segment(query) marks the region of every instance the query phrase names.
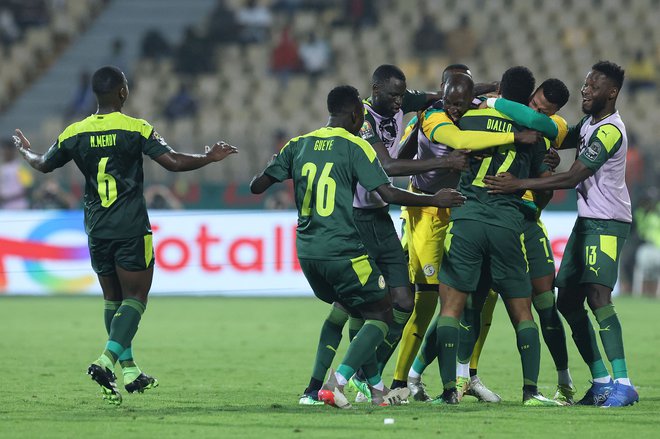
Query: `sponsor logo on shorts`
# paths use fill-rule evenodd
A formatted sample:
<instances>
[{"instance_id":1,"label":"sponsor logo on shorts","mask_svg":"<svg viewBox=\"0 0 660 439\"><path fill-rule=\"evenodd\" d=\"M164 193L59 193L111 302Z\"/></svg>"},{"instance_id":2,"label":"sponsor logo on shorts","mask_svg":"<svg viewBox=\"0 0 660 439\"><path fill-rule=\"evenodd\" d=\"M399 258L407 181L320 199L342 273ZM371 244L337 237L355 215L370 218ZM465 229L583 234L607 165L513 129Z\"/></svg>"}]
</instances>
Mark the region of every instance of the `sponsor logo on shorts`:
<instances>
[{"instance_id":1,"label":"sponsor logo on shorts","mask_svg":"<svg viewBox=\"0 0 660 439\"><path fill-rule=\"evenodd\" d=\"M434 275L437 272L432 264L427 264L423 266L423 271L425 275L425 276L429 277Z\"/></svg>"},{"instance_id":2,"label":"sponsor logo on shorts","mask_svg":"<svg viewBox=\"0 0 660 439\"><path fill-rule=\"evenodd\" d=\"M384 289L386 285L385 279L384 279L383 275L380 275L378 279L378 285L380 289Z\"/></svg>"}]
</instances>

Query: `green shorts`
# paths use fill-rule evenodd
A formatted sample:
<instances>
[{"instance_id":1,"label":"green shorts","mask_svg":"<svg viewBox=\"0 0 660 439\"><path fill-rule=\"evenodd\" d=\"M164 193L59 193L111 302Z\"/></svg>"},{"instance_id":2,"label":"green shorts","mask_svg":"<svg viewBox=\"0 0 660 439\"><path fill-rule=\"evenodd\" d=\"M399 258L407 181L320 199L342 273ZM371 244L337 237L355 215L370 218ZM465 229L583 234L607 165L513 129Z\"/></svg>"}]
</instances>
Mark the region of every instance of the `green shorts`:
<instances>
[{"instance_id":1,"label":"green shorts","mask_svg":"<svg viewBox=\"0 0 660 439\"><path fill-rule=\"evenodd\" d=\"M444 244L444 254L438 278L440 282L458 290L468 293L476 291L482 273L489 271L492 279L492 288L500 294L504 299L513 298L523 298L531 296L531 287L522 233L506 228L477 221L460 219L451 222L448 229ZM482 266L488 264L487 268Z\"/></svg>"},{"instance_id":2,"label":"green shorts","mask_svg":"<svg viewBox=\"0 0 660 439\"><path fill-rule=\"evenodd\" d=\"M401 287L410 285L407 262L397 233L389 213L389 207L373 209L365 209L353 208L353 214L355 223L369 256L373 259L383 275L388 287Z\"/></svg>"},{"instance_id":3,"label":"green shorts","mask_svg":"<svg viewBox=\"0 0 660 439\"><path fill-rule=\"evenodd\" d=\"M131 238L117 240L88 237L88 243L92 267L97 274L104 276L108 276L115 273L115 266L118 266L127 271L143 271L154 265L152 234Z\"/></svg>"},{"instance_id":4,"label":"green shorts","mask_svg":"<svg viewBox=\"0 0 660 439\"><path fill-rule=\"evenodd\" d=\"M621 250L630 230L630 224L614 220L597 220L585 218L578 218L566 245L555 285L562 288L576 286L580 284L600 284L613 289L617 281L619 257Z\"/></svg>"},{"instance_id":5,"label":"green shorts","mask_svg":"<svg viewBox=\"0 0 660 439\"><path fill-rule=\"evenodd\" d=\"M374 262L370 257L364 255L348 260L327 260L299 259L301 268L315 295L320 299L328 303L338 302L351 308L357 307L361 304L375 302L384 298L387 294L386 283L383 276Z\"/></svg>"},{"instance_id":6,"label":"green shorts","mask_svg":"<svg viewBox=\"0 0 660 439\"><path fill-rule=\"evenodd\" d=\"M551 246L545 227L540 219L536 220L532 220L526 219L523 224L524 242L526 250L526 255L529 265L529 275L530 279L535 279L555 274L555 264Z\"/></svg>"}]
</instances>

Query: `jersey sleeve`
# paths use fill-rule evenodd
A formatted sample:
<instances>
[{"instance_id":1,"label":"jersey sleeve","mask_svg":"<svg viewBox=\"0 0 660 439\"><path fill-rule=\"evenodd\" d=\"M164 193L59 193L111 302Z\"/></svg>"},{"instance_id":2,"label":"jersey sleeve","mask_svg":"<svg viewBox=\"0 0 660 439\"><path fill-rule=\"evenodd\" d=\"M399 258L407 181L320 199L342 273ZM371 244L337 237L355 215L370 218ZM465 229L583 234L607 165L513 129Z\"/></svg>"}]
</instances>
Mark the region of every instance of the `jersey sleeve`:
<instances>
[{"instance_id":1,"label":"jersey sleeve","mask_svg":"<svg viewBox=\"0 0 660 439\"><path fill-rule=\"evenodd\" d=\"M569 127L563 141L560 146L561 149L570 149L577 148L579 140L581 128L586 118L585 116L580 122L573 126Z\"/></svg>"},{"instance_id":2,"label":"jersey sleeve","mask_svg":"<svg viewBox=\"0 0 660 439\"><path fill-rule=\"evenodd\" d=\"M140 132L140 134L143 140L142 153L152 158L152 159L168 152L173 152L173 150L167 143L163 137L149 124L145 121L141 121L143 122Z\"/></svg>"},{"instance_id":3,"label":"jersey sleeve","mask_svg":"<svg viewBox=\"0 0 660 439\"><path fill-rule=\"evenodd\" d=\"M586 147L580 154L578 158L586 167L595 172L610 158L617 152L621 145L623 138L622 134L618 128L611 124L604 124L595 131L590 138Z\"/></svg>"},{"instance_id":4,"label":"jersey sleeve","mask_svg":"<svg viewBox=\"0 0 660 439\"><path fill-rule=\"evenodd\" d=\"M292 178L292 169L293 151L294 147L291 145L295 142L294 138L284 145L280 152L264 171L264 174L268 175L281 182L282 181Z\"/></svg>"},{"instance_id":5,"label":"jersey sleeve","mask_svg":"<svg viewBox=\"0 0 660 439\"><path fill-rule=\"evenodd\" d=\"M558 129L558 134L556 138L552 143L552 146L557 149L559 149L563 143L567 135L568 131L568 126L566 120L558 114L555 114L549 117L555 122Z\"/></svg>"},{"instance_id":6,"label":"jersey sleeve","mask_svg":"<svg viewBox=\"0 0 660 439\"><path fill-rule=\"evenodd\" d=\"M355 143L355 147L351 149L353 158L351 161L353 168L353 174L361 185L369 192L384 184L389 184L390 181L378 159L375 151L369 143L361 139Z\"/></svg>"},{"instance_id":7,"label":"jersey sleeve","mask_svg":"<svg viewBox=\"0 0 660 439\"><path fill-rule=\"evenodd\" d=\"M494 108L512 119L516 122L521 125L538 131L551 140L555 140L558 134L558 128L556 124L551 118L544 114L540 113L525 105L502 98L494 99ZM492 100L487 100L489 106L491 106Z\"/></svg>"},{"instance_id":8,"label":"jersey sleeve","mask_svg":"<svg viewBox=\"0 0 660 439\"><path fill-rule=\"evenodd\" d=\"M409 112L418 111L425 109L427 102L426 92L415 90L406 90L403 97L402 104L401 108L404 114Z\"/></svg>"},{"instance_id":9,"label":"jersey sleeve","mask_svg":"<svg viewBox=\"0 0 660 439\"><path fill-rule=\"evenodd\" d=\"M372 145L378 142L382 142L382 139L377 135L376 130L376 124L375 120L371 114L365 109L365 113L364 122L362 127L359 132L359 137L365 140L371 145Z\"/></svg>"},{"instance_id":10,"label":"jersey sleeve","mask_svg":"<svg viewBox=\"0 0 660 439\"><path fill-rule=\"evenodd\" d=\"M58 139L58 142L54 143L47 151L44 155L44 161L50 168L54 169L59 168L63 166L73 158L70 155L66 146L66 144L72 140L60 141Z\"/></svg>"},{"instance_id":11,"label":"jersey sleeve","mask_svg":"<svg viewBox=\"0 0 660 439\"><path fill-rule=\"evenodd\" d=\"M443 112L437 112L433 113L423 120L423 132L435 143L440 143L455 149L480 150L496 146L510 144L514 142L514 133L508 133L462 130Z\"/></svg>"}]
</instances>

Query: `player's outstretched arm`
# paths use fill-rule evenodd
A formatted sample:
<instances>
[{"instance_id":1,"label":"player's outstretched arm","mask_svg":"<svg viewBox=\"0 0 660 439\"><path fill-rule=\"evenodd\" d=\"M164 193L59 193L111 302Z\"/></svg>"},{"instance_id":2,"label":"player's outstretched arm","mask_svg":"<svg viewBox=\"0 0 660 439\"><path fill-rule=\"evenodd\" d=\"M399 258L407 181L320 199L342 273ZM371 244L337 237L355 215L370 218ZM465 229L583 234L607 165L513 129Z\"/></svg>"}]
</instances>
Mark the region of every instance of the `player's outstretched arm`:
<instances>
[{"instance_id":1,"label":"player's outstretched arm","mask_svg":"<svg viewBox=\"0 0 660 439\"><path fill-rule=\"evenodd\" d=\"M486 102L488 107L494 108L510 117L518 123L526 127L539 131L551 141L556 139L558 134L558 128L555 122L547 115L540 113L525 105L502 98L489 98Z\"/></svg>"},{"instance_id":2,"label":"player's outstretched arm","mask_svg":"<svg viewBox=\"0 0 660 439\"><path fill-rule=\"evenodd\" d=\"M465 203L466 198L459 192L453 189L442 189L433 195L417 194L395 187L390 184L384 184L376 188L376 190L386 203L408 206L431 206L443 208L448 207L455 207L460 206Z\"/></svg>"},{"instance_id":3,"label":"player's outstretched arm","mask_svg":"<svg viewBox=\"0 0 660 439\"><path fill-rule=\"evenodd\" d=\"M16 129L13 137L14 143L19 152L30 166L39 172L46 173L50 172L54 169L45 160L45 154L37 153L31 150L31 145L20 129Z\"/></svg>"},{"instance_id":4,"label":"player's outstretched arm","mask_svg":"<svg viewBox=\"0 0 660 439\"><path fill-rule=\"evenodd\" d=\"M576 160L570 169L566 172L556 174L551 176L527 179L519 179L508 173L502 173L495 176L485 176L484 181L490 193L513 193L528 190L538 191L562 189L571 189L581 182L593 175L594 171L590 169L580 161Z\"/></svg>"},{"instance_id":5,"label":"player's outstretched arm","mask_svg":"<svg viewBox=\"0 0 660 439\"><path fill-rule=\"evenodd\" d=\"M180 153L175 151L167 152L153 159L166 169L173 172L181 172L195 170L214 162L221 161L230 155L238 153L238 149L236 147L221 141L211 146L205 146L205 154L196 154Z\"/></svg>"}]
</instances>

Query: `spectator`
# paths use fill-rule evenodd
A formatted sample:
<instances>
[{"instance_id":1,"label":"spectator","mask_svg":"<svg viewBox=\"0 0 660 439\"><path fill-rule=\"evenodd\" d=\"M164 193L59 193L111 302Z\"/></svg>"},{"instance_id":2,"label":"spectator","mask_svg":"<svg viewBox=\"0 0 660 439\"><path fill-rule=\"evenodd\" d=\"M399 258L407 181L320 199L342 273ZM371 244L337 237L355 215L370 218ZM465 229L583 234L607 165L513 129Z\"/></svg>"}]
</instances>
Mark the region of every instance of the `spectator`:
<instances>
[{"instance_id":1,"label":"spectator","mask_svg":"<svg viewBox=\"0 0 660 439\"><path fill-rule=\"evenodd\" d=\"M80 74L78 87L71 102L69 103L65 112L65 121L68 125L70 121L84 118L95 112L97 107L96 100L91 87L91 76L89 71L83 70Z\"/></svg>"},{"instance_id":2,"label":"spectator","mask_svg":"<svg viewBox=\"0 0 660 439\"><path fill-rule=\"evenodd\" d=\"M146 59L151 59L157 61L163 58L170 56L172 52L172 49L169 42L164 38L160 30L152 27L144 36L141 43L141 56Z\"/></svg>"},{"instance_id":3,"label":"spectator","mask_svg":"<svg viewBox=\"0 0 660 439\"><path fill-rule=\"evenodd\" d=\"M179 73L194 75L202 73L206 73L214 71L215 66L208 41L200 36L194 27L190 26L186 29L183 42L176 51L175 60L175 70Z\"/></svg>"},{"instance_id":4,"label":"spectator","mask_svg":"<svg viewBox=\"0 0 660 439\"><path fill-rule=\"evenodd\" d=\"M32 200L31 205L33 209L74 209L78 203L76 199L68 192L62 189L56 180L49 176L44 182L35 189L32 195Z\"/></svg>"},{"instance_id":5,"label":"spectator","mask_svg":"<svg viewBox=\"0 0 660 439\"><path fill-rule=\"evenodd\" d=\"M639 90L654 90L656 86L657 77L654 63L650 57L645 56L643 51L641 49L636 52L634 61L630 64L626 70L626 80L630 94L632 95L636 94Z\"/></svg>"},{"instance_id":6,"label":"spectator","mask_svg":"<svg viewBox=\"0 0 660 439\"><path fill-rule=\"evenodd\" d=\"M475 53L477 45L477 39L471 26L469 17L467 14L463 14L460 18L458 27L447 34L447 39L450 58L459 62L464 61L472 57Z\"/></svg>"},{"instance_id":7,"label":"spectator","mask_svg":"<svg viewBox=\"0 0 660 439\"><path fill-rule=\"evenodd\" d=\"M172 191L168 187L158 184L149 186L145 190L144 195L148 210L149 209L159 209L163 210L167 209L178 210L183 209L183 205Z\"/></svg>"},{"instance_id":8,"label":"spectator","mask_svg":"<svg viewBox=\"0 0 660 439\"><path fill-rule=\"evenodd\" d=\"M331 55L331 50L327 40L321 38L314 32L309 34L307 41L300 46L300 58L301 58L304 71L310 75L314 81L328 69L330 65Z\"/></svg>"},{"instance_id":9,"label":"spectator","mask_svg":"<svg viewBox=\"0 0 660 439\"><path fill-rule=\"evenodd\" d=\"M298 45L291 35L289 26L285 26L282 30L278 43L274 48L271 57L271 70L279 79L283 87L287 86L290 75L300 71L300 59Z\"/></svg>"},{"instance_id":10,"label":"spectator","mask_svg":"<svg viewBox=\"0 0 660 439\"><path fill-rule=\"evenodd\" d=\"M217 0L216 6L211 15L210 25L207 31L208 38L212 41L219 43L229 43L239 41L239 24L236 17L235 11L227 6L225 0Z\"/></svg>"},{"instance_id":11,"label":"spectator","mask_svg":"<svg viewBox=\"0 0 660 439\"><path fill-rule=\"evenodd\" d=\"M3 139L0 143L0 148L2 155L2 163L0 163L0 209L29 209L29 196L30 190L33 184L33 177L31 172L27 169L17 153L17 149L11 139Z\"/></svg>"},{"instance_id":12,"label":"spectator","mask_svg":"<svg viewBox=\"0 0 660 439\"><path fill-rule=\"evenodd\" d=\"M424 12L419 27L415 30L413 39L414 49L415 53L421 57L426 58L430 56L443 54L445 51L444 40L445 42L445 37L442 31L437 27L436 22L432 16Z\"/></svg>"},{"instance_id":13,"label":"spectator","mask_svg":"<svg viewBox=\"0 0 660 439\"><path fill-rule=\"evenodd\" d=\"M21 35L21 31L16 22L15 17L11 9L4 7L0 10L0 41L5 47L9 46L19 39Z\"/></svg>"},{"instance_id":14,"label":"spectator","mask_svg":"<svg viewBox=\"0 0 660 439\"><path fill-rule=\"evenodd\" d=\"M104 64L117 67L128 77L130 76L130 72L128 68L128 64L126 56L124 52L124 41L120 38L115 38L111 43L110 49L110 53Z\"/></svg>"},{"instance_id":15,"label":"spectator","mask_svg":"<svg viewBox=\"0 0 660 439\"><path fill-rule=\"evenodd\" d=\"M191 94L187 86L182 83L179 88L178 92L169 99L166 105L164 112L165 117L170 121L188 117L193 117L197 114L198 106L196 98Z\"/></svg>"},{"instance_id":16,"label":"spectator","mask_svg":"<svg viewBox=\"0 0 660 439\"><path fill-rule=\"evenodd\" d=\"M343 8L344 12L342 15L341 23L347 23L351 25L355 31L363 27L373 26L378 22L378 18L376 14L377 8L372 0L344 0Z\"/></svg>"},{"instance_id":17,"label":"spectator","mask_svg":"<svg viewBox=\"0 0 660 439\"><path fill-rule=\"evenodd\" d=\"M270 30L272 23L272 16L268 8L261 4L258 4L257 0L247 0L245 6L239 9L237 16L237 21L240 26L240 41L244 43L258 43L267 41L269 36Z\"/></svg>"}]
</instances>

